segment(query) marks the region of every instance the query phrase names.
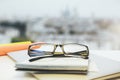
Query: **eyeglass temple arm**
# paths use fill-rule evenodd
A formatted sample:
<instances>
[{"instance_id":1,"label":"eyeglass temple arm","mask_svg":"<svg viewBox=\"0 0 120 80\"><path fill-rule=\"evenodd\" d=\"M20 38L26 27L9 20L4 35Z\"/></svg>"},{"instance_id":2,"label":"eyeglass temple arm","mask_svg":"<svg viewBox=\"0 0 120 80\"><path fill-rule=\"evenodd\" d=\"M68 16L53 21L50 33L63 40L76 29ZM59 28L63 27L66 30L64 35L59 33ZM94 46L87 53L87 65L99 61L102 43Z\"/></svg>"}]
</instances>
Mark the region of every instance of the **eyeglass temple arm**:
<instances>
[{"instance_id":1,"label":"eyeglass temple arm","mask_svg":"<svg viewBox=\"0 0 120 80\"><path fill-rule=\"evenodd\" d=\"M72 56L61 54L63 55L57 55L45 56L34 58L28 60L31 62L41 59L46 58L48 58L53 57L51 58L56 57L76 57L76 56ZM88 59L88 57L84 57L84 59ZM79 57L77 57L77 58L78 58Z\"/></svg>"},{"instance_id":2,"label":"eyeglass temple arm","mask_svg":"<svg viewBox=\"0 0 120 80\"><path fill-rule=\"evenodd\" d=\"M52 57L52 58L55 57L73 57L71 56L66 56L63 54L61 55L56 55L44 56L33 58L28 60L31 61L29 62L35 61L40 59Z\"/></svg>"},{"instance_id":3,"label":"eyeglass temple arm","mask_svg":"<svg viewBox=\"0 0 120 80\"><path fill-rule=\"evenodd\" d=\"M62 54L60 55L56 55L44 56L39 57L30 59L29 61L31 62L34 61L44 58L55 57L72 57L74 56L69 56ZM79 55L78 53L85 52L86 52L86 50L82 51L76 52L75 53L71 53L69 54L73 54L76 55L74 54ZM88 58L88 56L84 56L87 58Z\"/></svg>"},{"instance_id":4,"label":"eyeglass temple arm","mask_svg":"<svg viewBox=\"0 0 120 80\"><path fill-rule=\"evenodd\" d=\"M52 56L40 56L42 57L38 57L30 59L29 60L30 62L38 60L43 58L54 57Z\"/></svg>"}]
</instances>

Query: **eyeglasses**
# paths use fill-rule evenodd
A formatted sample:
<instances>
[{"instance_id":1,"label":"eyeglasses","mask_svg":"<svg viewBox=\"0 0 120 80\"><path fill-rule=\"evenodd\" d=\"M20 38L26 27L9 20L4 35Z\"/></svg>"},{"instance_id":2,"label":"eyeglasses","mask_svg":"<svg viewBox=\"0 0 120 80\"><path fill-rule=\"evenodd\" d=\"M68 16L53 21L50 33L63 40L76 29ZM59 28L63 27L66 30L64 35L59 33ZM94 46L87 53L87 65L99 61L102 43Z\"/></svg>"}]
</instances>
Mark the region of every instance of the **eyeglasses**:
<instances>
[{"instance_id":1,"label":"eyeglasses","mask_svg":"<svg viewBox=\"0 0 120 80\"><path fill-rule=\"evenodd\" d=\"M28 49L28 54L30 57L34 57L28 61L31 61L29 62L44 58L51 57L80 57L84 59L88 59L89 53L89 51L88 46L81 44L74 43L60 44L45 43L35 43L31 45L30 45ZM60 50L62 51L59 51Z\"/></svg>"}]
</instances>

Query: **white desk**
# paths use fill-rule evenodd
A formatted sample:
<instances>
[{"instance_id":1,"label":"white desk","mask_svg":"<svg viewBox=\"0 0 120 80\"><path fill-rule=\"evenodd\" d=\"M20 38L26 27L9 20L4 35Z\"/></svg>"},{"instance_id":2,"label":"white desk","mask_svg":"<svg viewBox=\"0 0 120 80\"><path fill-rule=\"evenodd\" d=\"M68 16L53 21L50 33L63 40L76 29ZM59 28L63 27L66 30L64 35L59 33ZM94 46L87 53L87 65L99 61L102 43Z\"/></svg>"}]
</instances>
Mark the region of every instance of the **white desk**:
<instances>
[{"instance_id":1,"label":"white desk","mask_svg":"<svg viewBox=\"0 0 120 80\"><path fill-rule=\"evenodd\" d=\"M104 75L113 73L120 72L120 59L119 61L120 57L120 51L101 51L91 50L90 53L90 59L94 61L94 63L95 61L98 67L99 71L100 72L94 73L89 73L88 76L90 79L97 77L99 77ZM15 65L13 60L12 60L7 56L0 56L0 80L36 80L36 78L31 74L27 74L29 73L15 71L15 67L14 67ZM42 79L40 80L44 80L46 79ZM105 55L105 56L103 55L104 53ZM112 55L113 57L113 58L111 57ZM49 79L47 79L45 80L49 80ZM53 80L51 78L50 80ZM107 57L109 58L106 58Z\"/></svg>"}]
</instances>

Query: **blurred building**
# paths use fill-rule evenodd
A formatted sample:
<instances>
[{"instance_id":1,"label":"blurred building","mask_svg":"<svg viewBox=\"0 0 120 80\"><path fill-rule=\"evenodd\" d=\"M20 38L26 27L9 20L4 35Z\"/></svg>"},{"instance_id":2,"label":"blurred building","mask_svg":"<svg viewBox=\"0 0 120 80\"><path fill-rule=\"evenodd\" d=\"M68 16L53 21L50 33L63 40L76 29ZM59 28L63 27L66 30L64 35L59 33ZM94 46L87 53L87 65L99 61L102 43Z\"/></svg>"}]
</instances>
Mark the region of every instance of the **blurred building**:
<instances>
[{"instance_id":1,"label":"blurred building","mask_svg":"<svg viewBox=\"0 0 120 80\"><path fill-rule=\"evenodd\" d=\"M3 34L9 37L13 38L14 37L18 37L20 34L19 30L15 28L11 27L7 27L1 26L0 29L0 34Z\"/></svg>"},{"instance_id":2,"label":"blurred building","mask_svg":"<svg viewBox=\"0 0 120 80\"><path fill-rule=\"evenodd\" d=\"M11 42L11 38L5 35L0 34L0 44L4 44L9 43Z\"/></svg>"},{"instance_id":3,"label":"blurred building","mask_svg":"<svg viewBox=\"0 0 120 80\"><path fill-rule=\"evenodd\" d=\"M12 38L14 37L18 37L20 34L19 30L12 27L8 27L0 26L0 41L1 45L3 43L10 43Z\"/></svg>"},{"instance_id":4,"label":"blurred building","mask_svg":"<svg viewBox=\"0 0 120 80\"><path fill-rule=\"evenodd\" d=\"M72 11L68 10L70 9L65 9L61 14L59 17L43 17L37 18L39 17L32 19L34 18L28 18L21 20L17 22L17 20L12 22L16 25L18 26L9 26L3 27L5 26L0 26L0 38L1 42L0 43L9 43L13 37L17 37L26 33L26 37L36 42L38 41L51 42L56 42L56 41L68 43L69 42L75 42L88 45L90 49L102 49L106 50L111 49L120 49L120 44L119 40L120 32L119 25L120 27L120 21L118 20L107 19L101 18L97 18L93 15L90 17L82 17L78 16L77 10L75 9Z\"/></svg>"},{"instance_id":5,"label":"blurred building","mask_svg":"<svg viewBox=\"0 0 120 80\"><path fill-rule=\"evenodd\" d=\"M35 41L56 42L54 41L67 42L76 42L84 44L86 44L92 49L119 49L119 47L115 45L119 43L116 42L117 37L108 30L108 26L112 25L111 24L111 20L107 20L99 19L92 17L87 18L81 17L78 16L76 12L74 14L74 11L65 10L61 15L60 17L48 17L44 18L44 17L40 19L36 19L28 23L27 28L27 33L26 31L27 37L28 37Z\"/></svg>"}]
</instances>

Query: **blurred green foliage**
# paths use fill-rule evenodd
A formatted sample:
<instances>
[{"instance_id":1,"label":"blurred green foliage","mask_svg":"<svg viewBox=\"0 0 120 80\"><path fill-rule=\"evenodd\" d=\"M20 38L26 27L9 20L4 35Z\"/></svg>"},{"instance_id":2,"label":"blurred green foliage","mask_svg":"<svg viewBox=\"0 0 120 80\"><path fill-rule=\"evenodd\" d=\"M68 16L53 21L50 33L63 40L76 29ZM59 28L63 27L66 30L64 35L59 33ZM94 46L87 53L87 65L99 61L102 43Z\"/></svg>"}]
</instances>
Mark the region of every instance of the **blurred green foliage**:
<instances>
[{"instance_id":1,"label":"blurred green foliage","mask_svg":"<svg viewBox=\"0 0 120 80\"><path fill-rule=\"evenodd\" d=\"M29 41L34 42L28 38L24 37L15 37L13 38L12 38L11 42L20 42L25 41Z\"/></svg>"}]
</instances>

